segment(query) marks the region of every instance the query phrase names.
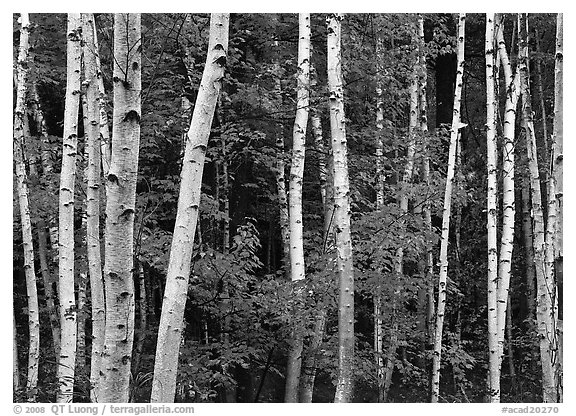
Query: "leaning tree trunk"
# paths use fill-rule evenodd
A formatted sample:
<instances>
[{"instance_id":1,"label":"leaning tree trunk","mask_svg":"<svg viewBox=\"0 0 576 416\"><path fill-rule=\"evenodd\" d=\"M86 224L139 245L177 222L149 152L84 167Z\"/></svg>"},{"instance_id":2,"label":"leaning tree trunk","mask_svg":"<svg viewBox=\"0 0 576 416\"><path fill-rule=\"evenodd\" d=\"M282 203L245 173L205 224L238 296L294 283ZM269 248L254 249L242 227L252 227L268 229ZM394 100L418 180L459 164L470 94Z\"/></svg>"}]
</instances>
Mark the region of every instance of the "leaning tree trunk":
<instances>
[{"instance_id":1,"label":"leaning tree trunk","mask_svg":"<svg viewBox=\"0 0 576 416\"><path fill-rule=\"evenodd\" d=\"M141 18L140 14L117 13L114 17L114 99L112 156L109 170L106 179L106 185L105 266L104 270L106 307L105 320L104 348L101 366L101 375L96 393L100 402L128 402L134 331L134 320L135 308L133 276L133 236L140 133L141 103Z\"/></svg>"},{"instance_id":2,"label":"leaning tree trunk","mask_svg":"<svg viewBox=\"0 0 576 416\"><path fill-rule=\"evenodd\" d=\"M28 368L26 388L29 401L35 401L38 378L40 337L39 309L36 282L32 230L28 194L28 179L26 171L24 149L24 127L26 114L25 103L27 89L29 40L30 21L27 13L22 13L20 17L21 22L20 41L17 65L17 87L16 106L14 112L13 138L14 142L14 165L21 223L24 258L24 267L26 282L29 335Z\"/></svg>"},{"instance_id":3,"label":"leaning tree trunk","mask_svg":"<svg viewBox=\"0 0 576 416\"><path fill-rule=\"evenodd\" d=\"M353 397L354 341L354 275L350 226L350 215L349 186L343 88L343 81L341 59L341 22L343 18L343 14L330 14L327 18L327 27L328 31L327 40L327 61L330 108L330 119L332 143L334 178L334 204L335 208L334 223L336 234L337 263L339 282L338 334L338 378L334 401L342 403L351 402Z\"/></svg>"},{"instance_id":4,"label":"leaning tree trunk","mask_svg":"<svg viewBox=\"0 0 576 416\"><path fill-rule=\"evenodd\" d=\"M540 354L542 370L543 402L558 402L556 384L555 363L557 350L556 337L556 319L557 315L554 301L556 289L553 279L553 270L550 270L545 260L546 245L545 240L545 231L537 153L537 148L534 128L527 61L528 55L528 46L525 32L519 43L519 66L522 100L522 117L523 127L526 133L526 143L530 176L533 222L533 238L534 262L536 271L537 289L536 315L538 332L540 339Z\"/></svg>"},{"instance_id":5,"label":"leaning tree trunk","mask_svg":"<svg viewBox=\"0 0 576 416\"><path fill-rule=\"evenodd\" d=\"M58 376L60 387L57 397L57 402L71 402L73 398L74 374L76 355L77 326L76 321L77 308L74 290L74 194L76 174L77 139L80 90L81 60L81 29L80 14L70 13L68 17L67 76L64 122L62 166L60 183L58 240L59 244L59 290L61 330L61 345L58 369Z\"/></svg>"},{"instance_id":6,"label":"leaning tree trunk","mask_svg":"<svg viewBox=\"0 0 576 416\"><path fill-rule=\"evenodd\" d=\"M173 402L175 397L177 366L190 269L192 249L198 215L203 168L210 130L225 68L228 43L229 14L216 13L211 15L210 35L207 58L188 135L182 168L179 200L175 227L173 236L160 324L159 328L151 398L151 402Z\"/></svg>"},{"instance_id":7,"label":"leaning tree trunk","mask_svg":"<svg viewBox=\"0 0 576 416\"><path fill-rule=\"evenodd\" d=\"M304 326L301 318L302 290L302 282L305 278L302 212L302 188L305 158L305 142L309 111L310 67L310 13L300 13L299 18L298 66L297 75L297 108L293 131L293 146L289 188L290 260L290 273L293 292L292 335L288 355L285 394L285 402L298 402L298 390L300 378L304 337Z\"/></svg>"},{"instance_id":8,"label":"leaning tree trunk","mask_svg":"<svg viewBox=\"0 0 576 416\"><path fill-rule=\"evenodd\" d=\"M432 369L432 382L431 403L437 403L439 398L441 352L443 327L445 311L448 269L448 239L449 235L452 189L454 176L458 134L459 129L465 126L460 122L460 111L463 73L464 69L465 21L466 15L460 12L459 19L457 45L457 65L456 82L454 98L453 116L448 161L448 165L444 201L440 254L439 258L440 270L438 289L438 296Z\"/></svg>"},{"instance_id":9,"label":"leaning tree trunk","mask_svg":"<svg viewBox=\"0 0 576 416\"><path fill-rule=\"evenodd\" d=\"M487 114L487 185L487 221L488 265L487 282L488 324L488 343L489 355L488 378L489 397L491 402L499 402L500 390L500 377L498 353L498 308L497 304L498 280L497 226L497 152L496 129L496 115L497 107L495 93L494 67L495 61L494 36L495 13L486 14L486 26L485 45L487 98L486 102Z\"/></svg>"},{"instance_id":10,"label":"leaning tree trunk","mask_svg":"<svg viewBox=\"0 0 576 416\"><path fill-rule=\"evenodd\" d=\"M92 343L90 377L90 397L93 402L97 402L98 384L104 346L105 322L104 287L102 275L100 244L100 166L101 162L100 107L101 98L98 83L100 77L97 60L97 46L93 34L95 33L94 18L92 14L82 14L84 49L84 73L86 85L87 119L85 136L88 155L86 209L87 221L86 225L87 235L86 239L91 298L92 332Z\"/></svg>"}]
</instances>

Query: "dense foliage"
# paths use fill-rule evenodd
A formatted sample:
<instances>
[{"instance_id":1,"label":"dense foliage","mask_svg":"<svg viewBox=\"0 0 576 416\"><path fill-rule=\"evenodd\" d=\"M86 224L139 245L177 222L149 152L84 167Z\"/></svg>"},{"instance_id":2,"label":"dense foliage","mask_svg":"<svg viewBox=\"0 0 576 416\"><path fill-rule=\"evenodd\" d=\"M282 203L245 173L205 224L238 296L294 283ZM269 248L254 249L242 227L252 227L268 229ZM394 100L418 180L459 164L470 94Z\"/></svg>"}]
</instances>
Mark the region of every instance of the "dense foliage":
<instances>
[{"instance_id":1,"label":"dense foliage","mask_svg":"<svg viewBox=\"0 0 576 416\"><path fill-rule=\"evenodd\" d=\"M221 402L234 390L237 402L282 402L288 341L296 319L306 323L305 344L313 336L313 323L320 307L329 313L317 365L314 402L333 401L337 366L337 298L333 249L323 233L324 217L319 183L318 152L308 134L303 194L304 234L307 279L303 298L294 297L283 265L276 186L276 135L283 135L286 146L285 162L289 169L296 92L297 15L276 14L232 14L228 64L208 149L202 188L201 212L194 250L179 365L177 401ZM396 402L428 402L430 352L422 328L422 292L428 285L422 272L422 253L431 245L437 257L455 75L455 16L448 14L425 15L425 40L427 53L429 133L417 135L416 166L421 163L425 143L432 163L430 185L421 182L419 174L411 184L399 183L406 158L409 100L408 88L415 54L415 15L347 14L343 28L343 62L349 157L354 257L356 278L356 379L355 402L375 402L378 396L373 344L373 295L379 286L384 296L385 349L393 331L399 341L389 400ZM204 65L210 16L198 14L147 14L142 16L142 117L135 228L135 260L143 267L144 279L134 270L137 323L131 397L134 402L149 401L158 326L177 203L183 146ZM484 15L468 15L462 115L461 161L458 167L453 214L454 228L450 237L448 299L443 348L441 402L477 402L485 400L487 359L486 282L486 174L484 52ZM65 74L66 16L59 14L32 14L32 79L36 82L48 129L52 172L42 172L40 135L31 113L26 148L33 225L56 222L62 138ZM503 365L502 402L532 402L541 400L536 332L529 320L522 240L516 232L511 285L512 334ZM555 15L530 15L532 61L541 60L544 100L549 127L553 104ZM321 114L325 143L329 143L326 76L326 29L323 15L312 15L312 63L315 75L311 105ZM57 387L56 366L43 284L39 279L41 309L41 353L38 401L53 401ZM21 248L20 219L15 197L13 227L14 306L19 346L26 346L26 292ZM376 77L384 76L385 125L384 130L385 208L375 210ZM105 88L111 98L112 79L112 16L96 14ZM80 271L87 255L80 230L86 185L79 179L76 194L76 260ZM428 232L418 210L428 199L432 205L433 233ZM383 74L376 73L376 37L384 39ZM393 263L397 247L404 247L404 273L396 277ZM75 401L88 401L87 381L78 380ZM80 179L84 165L83 131L80 126L78 164ZM506 19L505 39L513 46L514 19ZM401 194L410 196L410 212L403 215L398 202ZM534 105L538 137L543 138L541 107ZM230 250L225 249L222 230L227 219L230 225ZM51 276L58 275L53 251L49 253ZM18 46L18 25L14 17L14 51ZM19 348L19 362L25 368L26 350ZM517 177L523 176L525 161L520 157ZM539 157L545 157L546 142L542 140ZM26 391L15 391L16 400L25 397ZM89 332L89 296L85 316ZM87 335L85 348L89 351L92 339ZM228 179L222 178L223 166L227 167ZM517 230L522 221L518 208ZM519 148L524 140L518 132Z\"/></svg>"}]
</instances>

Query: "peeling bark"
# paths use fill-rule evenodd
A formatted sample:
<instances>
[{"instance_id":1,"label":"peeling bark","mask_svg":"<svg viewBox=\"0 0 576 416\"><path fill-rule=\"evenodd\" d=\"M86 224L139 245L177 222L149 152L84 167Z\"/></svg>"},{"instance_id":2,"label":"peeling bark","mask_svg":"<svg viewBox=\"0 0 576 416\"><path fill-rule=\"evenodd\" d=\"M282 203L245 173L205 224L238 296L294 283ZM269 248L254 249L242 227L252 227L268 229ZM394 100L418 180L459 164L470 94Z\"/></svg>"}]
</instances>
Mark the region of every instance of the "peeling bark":
<instances>
[{"instance_id":1,"label":"peeling bark","mask_svg":"<svg viewBox=\"0 0 576 416\"><path fill-rule=\"evenodd\" d=\"M82 14L84 49L84 74L86 83L87 121L85 134L88 157L87 177L86 238L91 297L92 343L90 377L90 394L92 402L97 402L98 383L104 347L105 319L104 284L103 285L100 245L100 188L101 142L100 123L101 119L100 110L101 97L98 84L100 79L96 41L91 34L95 33L94 18L92 14Z\"/></svg>"},{"instance_id":2,"label":"peeling bark","mask_svg":"<svg viewBox=\"0 0 576 416\"><path fill-rule=\"evenodd\" d=\"M26 281L27 305L29 340L26 389L28 402L35 402L38 379L40 344L40 333L39 310L34 260L32 229L30 214L28 187L28 177L26 172L24 148L25 134L25 118L27 118L25 104L29 67L28 63L30 23L28 13L21 13L20 18L21 27L20 32L20 40L17 64L17 85L16 106L14 112L13 136L14 144L14 167L16 178L16 186L20 215L24 256L24 269ZM18 376L18 368L14 376ZM15 364L17 365L17 352Z\"/></svg>"},{"instance_id":3,"label":"peeling bark","mask_svg":"<svg viewBox=\"0 0 576 416\"><path fill-rule=\"evenodd\" d=\"M64 123L63 152L60 186L58 239L59 247L59 288L61 331L61 345L58 369L58 376L60 388L56 398L59 403L72 402L73 394L76 353L77 327L77 307L74 290L74 193L76 177L77 139L78 126L77 122L79 110L81 63L81 30L80 15L76 13L69 13L68 18L67 78Z\"/></svg>"},{"instance_id":4,"label":"peeling bark","mask_svg":"<svg viewBox=\"0 0 576 416\"><path fill-rule=\"evenodd\" d=\"M330 119L332 143L334 178L334 195L337 266L339 281L338 333L338 377L334 402L343 403L351 402L353 398L353 389L354 331L354 274L352 254L352 244L350 230L350 216L349 186L343 88L343 80L341 64L341 22L343 18L343 14L330 14L327 18L328 40L327 38L328 80L330 107Z\"/></svg>"},{"instance_id":5,"label":"peeling bark","mask_svg":"<svg viewBox=\"0 0 576 416\"><path fill-rule=\"evenodd\" d=\"M290 258L290 273L293 291L293 305L292 320L293 328L288 355L285 394L285 402L290 403L298 402L298 391L302 361L304 325L300 316L303 297L301 281L305 279L305 268L303 234L302 203L302 188L305 158L305 143L309 111L310 67L310 13L300 13L299 19L298 67L297 76L297 108L293 131L293 143L289 190Z\"/></svg>"},{"instance_id":6,"label":"peeling bark","mask_svg":"<svg viewBox=\"0 0 576 416\"><path fill-rule=\"evenodd\" d=\"M141 98L141 17L139 13L129 14L119 13L114 15L114 70L113 74L114 88L113 138L110 168L106 177L106 207L104 281L106 303L104 345L97 395L100 402L128 402L134 332L135 306L133 275L135 199L140 136Z\"/></svg>"}]
</instances>

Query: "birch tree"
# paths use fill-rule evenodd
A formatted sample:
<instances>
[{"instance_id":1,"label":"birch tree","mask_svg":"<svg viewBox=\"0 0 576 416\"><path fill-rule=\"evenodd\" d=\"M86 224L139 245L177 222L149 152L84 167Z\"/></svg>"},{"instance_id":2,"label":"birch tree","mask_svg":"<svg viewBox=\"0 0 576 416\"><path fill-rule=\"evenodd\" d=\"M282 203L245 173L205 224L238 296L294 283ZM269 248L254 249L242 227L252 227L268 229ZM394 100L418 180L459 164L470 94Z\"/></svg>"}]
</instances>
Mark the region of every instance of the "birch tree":
<instances>
[{"instance_id":1,"label":"birch tree","mask_svg":"<svg viewBox=\"0 0 576 416\"><path fill-rule=\"evenodd\" d=\"M486 58L486 81L487 97L486 101L487 115L487 175L488 179L487 198L487 221L488 265L487 284L488 298L488 338L489 358L488 381L490 400L498 402L500 387L500 380L498 347L498 326L497 285L498 279L497 224L497 153L496 130L496 105L494 71L495 60L494 37L495 13L486 14L485 54Z\"/></svg>"},{"instance_id":2,"label":"birch tree","mask_svg":"<svg viewBox=\"0 0 576 416\"><path fill-rule=\"evenodd\" d=\"M383 152L384 142L383 137L384 121L383 76L384 68L382 62L384 50L382 35L379 35L376 41L376 59L377 77L376 97L377 101L376 108L376 124L377 134L375 150L376 162L376 210L379 211L383 209L384 205L384 183L383 160ZM374 348L376 368L378 384L378 402L384 402L384 390L385 374L383 345L384 325L382 314L382 293L381 282L378 282L374 298Z\"/></svg>"},{"instance_id":3,"label":"birch tree","mask_svg":"<svg viewBox=\"0 0 576 416\"><path fill-rule=\"evenodd\" d=\"M26 170L24 150L25 140L24 128L26 113L25 103L29 68L29 44L30 21L27 13L20 13L20 37L17 64L17 83L16 106L14 112L13 136L14 144L14 166L16 178L16 186L20 215L24 256L24 267L26 282L28 323L29 336L28 360L26 389L29 401L35 401L38 378L40 343L40 331L39 310L35 271L33 242L28 191L28 178ZM18 377L18 369L16 368L16 377ZM17 365L17 352L15 362Z\"/></svg>"},{"instance_id":4,"label":"birch tree","mask_svg":"<svg viewBox=\"0 0 576 416\"><path fill-rule=\"evenodd\" d=\"M106 305L104 347L101 364L101 374L96 394L100 402L128 402L133 340L134 336L134 320L135 308L133 276L133 238L136 188L140 135L141 99L141 14L118 13L114 15L114 66L113 77L114 87L113 138L110 168L106 177L106 186L105 263L104 272Z\"/></svg>"},{"instance_id":5,"label":"birch tree","mask_svg":"<svg viewBox=\"0 0 576 416\"><path fill-rule=\"evenodd\" d=\"M94 36L95 31L93 14L82 14L83 40L84 74L86 86L87 118L85 135L88 158L87 177L86 239L87 247L88 267L90 282L92 326L92 343L90 376L91 400L96 403L102 356L104 345L105 323L104 288L102 277L102 267L101 263L99 217L100 219L100 167L101 163L100 150L100 102L99 79L97 59L97 46Z\"/></svg>"},{"instance_id":6,"label":"birch tree","mask_svg":"<svg viewBox=\"0 0 576 416\"><path fill-rule=\"evenodd\" d=\"M334 177L334 197L337 262L339 285L338 326L338 379L336 387L335 402L342 403L351 402L353 397L354 323L354 274L352 254L352 245L350 229L350 215L349 186L345 121L341 47L341 23L343 19L343 14L330 14L327 18L327 61L330 114Z\"/></svg>"},{"instance_id":7,"label":"birch tree","mask_svg":"<svg viewBox=\"0 0 576 416\"><path fill-rule=\"evenodd\" d=\"M305 277L302 212L302 187L305 158L305 142L309 111L310 67L310 13L300 13L299 19L298 65L297 76L297 108L293 131L293 145L290 178L289 200L290 248L290 274L294 292L293 332L288 355L285 396L285 402L297 402L299 382L301 370L303 345L303 326L299 315L302 292L300 284Z\"/></svg>"},{"instance_id":8,"label":"birch tree","mask_svg":"<svg viewBox=\"0 0 576 416\"><path fill-rule=\"evenodd\" d=\"M551 176L551 190L549 198L555 200L554 207L550 206L548 213L548 230L554 230L548 241L549 248L554 254L554 263L556 291L554 295L558 304L557 325L557 355L555 364L556 383L558 402L563 402L563 324L562 305L559 301L559 295L562 291L563 261L563 13L557 14L556 37L555 74L555 92L553 136L553 162ZM555 214L555 218L550 217Z\"/></svg>"},{"instance_id":9,"label":"birch tree","mask_svg":"<svg viewBox=\"0 0 576 416\"><path fill-rule=\"evenodd\" d=\"M498 373L500 371L504 350L504 337L506 321L506 311L508 303L514 232L515 206L515 159L514 155L516 110L519 96L519 75L518 71L513 72L503 38L503 25L502 22L497 29L499 56L502 64L506 89L506 98L503 133L504 137L502 152L502 184L503 196L502 200L503 208L502 233L498 263L497 298L498 356ZM494 398L499 401L499 390L493 390Z\"/></svg>"},{"instance_id":10,"label":"birch tree","mask_svg":"<svg viewBox=\"0 0 576 416\"><path fill-rule=\"evenodd\" d=\"M65 103L62 164L60 179L58 240L59 246L59 286L61 339L60 356L58 368L58 378L60 386L57 396L57 402L71 402L73 398L74 374L76 357L77 325L76 320L77 308L74 290L74 194L76 175L76 167L78 123L80 92L81 64L81 27L80 14L70 12L68 16L67 31L67 79Z\"/></svg>"},{"instance_id":11,"label":"birch tree","mask_svg":"<svg viewBox=\"0 0 576 416\"><path fill-rule=\"evenodd\" d=\"M550 269L550 264L546 262L545 224L543 212L539 171L538 164L536 139L533 118L527 61L528 55L527 35L525 26L521 24L522 33L519 39L519 67L522 102L522 123L526 136L526 144L530 177L531 197L533 220L533 247L537 286L536 316L538 333L540 338L540 354L542 370L543 402L557 402L557 382L555 369L557 354L557 345L556 326L557 318L556 289L553 279L554 270ZM526 18L519 17L520 21Z\"/></svg>"},{"instance_id":12,"label":"birch tree","mask_svg":"<svg viewBox=\"0 0 576 416\"><path fill-rule=\"evenodd\" d=\"M454 176L458 134L459 129L465 126L460 122L460 109L461 103L462 81L464 66L465 22L466 14L460 12L459 19L457 41L457 66L452 125L450 139L446 184L444 198L440 254L439 258L440 270L438 289L438 297L435 329L434 348L432 366L432 384L431 403L437 403L439 398L441 353L443 328L446 300L446 291L448 272L448 240L449 234L452 191Z\"/></svg>"},{"instance_id":13,"label":"birch tree","mask_svg":"<svg viewBox=\"0 0 576 416\"><path fill-rule=\"evenodd\" d=\"M190 270L192 249L198 215L203 168L210 130L225 68L228 43L229 14L216 13L211 15L210 24L210 34L207 58L187 138L181 176L180 190L176 220L171 249L160 323L159 327L151 398L151 402L173 402L175 394L177 369L179 351Z\"/></svg>"}]
</instances>

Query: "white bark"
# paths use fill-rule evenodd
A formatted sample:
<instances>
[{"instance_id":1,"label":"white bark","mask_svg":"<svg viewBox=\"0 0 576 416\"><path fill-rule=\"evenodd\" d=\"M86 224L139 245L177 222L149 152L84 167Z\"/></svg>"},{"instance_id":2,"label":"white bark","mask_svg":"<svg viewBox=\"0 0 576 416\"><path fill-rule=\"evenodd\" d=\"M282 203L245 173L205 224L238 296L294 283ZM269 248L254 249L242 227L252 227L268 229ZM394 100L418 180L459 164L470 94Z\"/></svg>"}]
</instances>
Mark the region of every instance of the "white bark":
<instances>
[{"instance_id":1,"label":"white bark","mask_svg":"<svg viewBox=\"0 0 576 416\"><path fill-rule=\"evenodd\" d=\"M494 70L495 59L494 38L495 13L486 14L485 54L486 58L487 112L487 175L488 179L487 200L487 227L488 261L487 287L488 293L488 337L489 359L488 378L489 396L491 402L499 402L500 392L500 377L498 335L498 307L497 303L498 281L497 225L497 153L496 130L496 104Z\"/></svg>"},{"instance_id":2,"label":"white bark","mask_svg":"<svg viewBox=\"0 0 576 416\"><path fill-rule=\"evenodd\" d=\"M80 90L81 56L81 28L80 15L76 13L68 13L67 79L64 122L63 153L60 185L58 241L59 245L59 288L61 331L61 345L58 369L58 376L60 387L57 397L57 402L71 402L73 398L74 374L76 355L76 341L77 335L76 312L77 308L74 290L74 193L76 174L77 139Z\"/></svg>"},{"instance_id":3,"label":"white bark","mask_svg":"<svg viewBox=\"0 0 576 416\"><path fill-rule=\"evenodd\" d=\"M438 296L432 371L432 390L431 399L432 403L437 403L439 398L441 352L444 316L445 312L448 269L448 240L449 234L452 191L455 168L455 162L457 146L458 130L463 127L460 118L460 112L462 85L462 81L464 66L465 22L466 14L460 13L459 18L457 44L457 67L452 126L449 151L447 174L444 200L440 255L439 257L440 271L438 289Z\"/></svg>"},{"instance_id":4,"label":"white bark","mask_svg":"<svg viewBox=\"0 0 576 416\"><path fill-rule=\"evenodd\" d=\"M98 402L97 394L104 343L105 323L104 286L102 278L102 271L100 245L100 166L101 162L100 149L100 102L101 98L98 85L99 73L96 56L97 48L93 34L95 33L94 18L92 14L82 14L84 49L84 73L86 85L87 119L85 135L88 156L87 181L87 205L86 212L87 218L86 235L89 276L90 280L92 327L92 343L90 377L90 395L93 402Z\"/></svg>"},{"instance_id":5,"label":"white bark","mask_svg":"<svg viewBox=\"0 0 576 416\"><path fill-rule=\"evenodd\" d=\"M303 342L303 326L299 318L300 310L299 306L302 295L301 287L298 282L305 278L305 268L303 238L302 205L302 188L305 158L305 143L309 111L310 67L310 13L300 13L299 19L298 67L297 74L297 104L296 115L293 130L293 142L289 189L290 261L290 273L293 286L294 299L293 328L288 356L285 395L285 402L297 402L302 360Z\"/></svg>"},{"instance_id":6,"label":"white bark","mask_svg":"<svg viewBox=\"0 0 576 416\"><path fill-rule=\"evenodd\" d=\"M104 346L97 395L99 402L128 402L134 331L134 321L135 307L133 277L133 238L136 188L140 135L141 101L141 17L139 13L129 14L119 13L114 15L114 91L113 136L111 163L106 179L106 190L105 261L104 271L106 304Z\"/></svg>"},{"instance_id":7,"label":"white bark","mask_svg":"<svg viewBox=\"0 0 576 416\"><path fill-rule=\"evenodd\" d=\"M178 357L181 340L184 310L186 302L192 250L200 200L200 193L205 156L211 126L224 72L228 42L229 14L212 14L208 54L188 135L182 168L179 200L175 227L174 231L158 336L151 400L153 402L173 402L175 394Z\"/></svg>"},{"instance_id":8,"label":"white bark","mask_svg":"<svg viewBox=\"0 0 576 416\"><path fill-rule=\"evenodd\" d=\"M500 372L504 351L504 338L506 322L506 311L508 303L514 234L515 204L515 167L514 148L516 111L519 95L519 72L513 73L502 34L504 27L501 22L498 29L498 48L504 74L506 89L506 99L503 131L504 135L502 154L503 199L502 197L503 211L501 242L498 262L497 299L498 356L498 372ZM496 395L493 399L499 401L499 389Z\"/></svg>"},{"instance_id":9,"label":"white bark","mask_svg":"<svg viewBox=\"0 0 576 416\"><path fill-rule=\"evenodd\" d=\"M20 18L21 27L20 32L20 40L17 64L17 85L16 106L14 110L13 138L14 142L14 166L16 178L16 185L21 223L24 258L24 269L26 282L29 340L27 378L26 388L29 401L35 401L38 378L40 337L39 309L34 261L33 241L28 194L27 176L25 163L24 146L25 135L24 131L26 114L25 104L29 66L28 62L30 21L27 13L21 13ZM19 371L16 367L16 377ZM17 353L15 362L17 365Z\"/></svg>"},{"instance_id":10,"label":"white bark","mask_svg":"<svg viewBox=\"0 0 576 416\"><path fill-rule=\"evenodd\" d=\"M350 211L348 170L343 87L341 44L341 22L343 18L343 14L330 14L327 18L328 35L327 44L328 49L327 58L328 80L330 107L330 118L333 158L334 180L334 199L335 213L334 218L336 234L337 266L339 282L338 341L338 378L334 402L351 402L353 397L354 322L354 273L352 255L352 244L350 230Z\"/></svg>"},{"instance_id":11,"label":"white bark","mask_svg":"<svg viewBox=\"0 0 576 416\"><path fill-rule=\"evenodd\" d=\"M520 36L519 49L519 66L522 100L522 117L523 127L526 133L526 143L530 176L533 219L533 239L534 257L537 285L537 308L536 313L538 332L540 339L540 353L542 372L543 402L558 402L557 383L555 368L557 356L557 335L556 331L557 319L557 305L554 301L556 292L556 288L553 278L554 269L550 269L545 257L546 250L545 231L537 153L537 147L533 119L527 61L528 51L525 29L521 28L524 33Z\"/></svg>"}]
</instances>

